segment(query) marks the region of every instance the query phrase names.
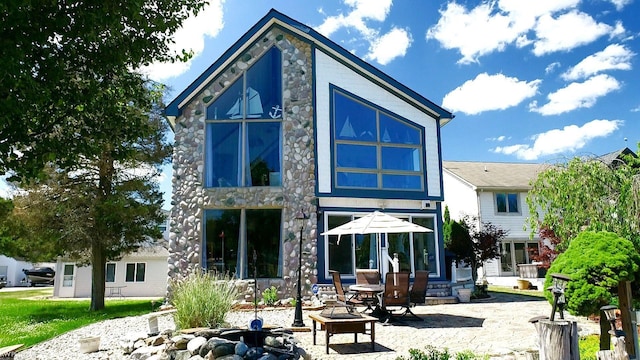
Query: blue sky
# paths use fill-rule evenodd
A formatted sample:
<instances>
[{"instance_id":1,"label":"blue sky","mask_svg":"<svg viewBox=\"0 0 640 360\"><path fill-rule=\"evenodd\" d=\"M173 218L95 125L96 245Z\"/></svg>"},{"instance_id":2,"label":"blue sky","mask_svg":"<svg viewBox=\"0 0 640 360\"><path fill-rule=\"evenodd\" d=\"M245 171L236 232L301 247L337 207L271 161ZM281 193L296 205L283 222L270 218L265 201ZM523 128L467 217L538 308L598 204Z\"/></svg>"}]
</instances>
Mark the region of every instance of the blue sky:
<instances>
[{"instance_id":1,"label":"blue sky","mask_svg":"<svg viewBox=\"0 0 640 360\"><path fill-rule=\"evenodd\" d=\"M210 5L198 16L189 20L176 38L175 49L192 49L195 57L187 64L155 64L143 70L152 78L170 86L168 100L172 100L266 13L273 8L313 28L410 88L454 113L456 118L441 129L443 160L519 162L545 162L578 155L607 153L627 146L636 151L640 137L640 75L638 59L640 48L640 0L512 0L488 1L378 0L210 0ZM161 183L166 199L170 198L170 170L169 166Z\"/></svg>"}]
</instances>

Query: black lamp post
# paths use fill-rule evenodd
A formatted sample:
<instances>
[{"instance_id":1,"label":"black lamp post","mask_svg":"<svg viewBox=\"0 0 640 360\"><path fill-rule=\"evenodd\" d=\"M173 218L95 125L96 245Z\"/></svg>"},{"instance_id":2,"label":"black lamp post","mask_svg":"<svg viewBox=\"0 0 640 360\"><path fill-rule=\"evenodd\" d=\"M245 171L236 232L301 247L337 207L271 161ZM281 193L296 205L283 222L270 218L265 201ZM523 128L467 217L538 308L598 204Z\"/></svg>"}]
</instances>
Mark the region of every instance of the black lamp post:
<instances>
[{"instance_id":1,"label":"black lamp post","mask_svg":"<svg viewBox=\"0 0 640 360\"><path fill-rule=\"evenodd\" d=\"M303 235L304 221L309 218L301 209L296 215L296 219L300 224L299 251L298 255L299 257L297 287L297 292L294 323L293 321L292 327L304 327L305 325L302 318L302 306L301 283L301 277L302 255L302 244L303 240L302 235Z\"/></svg>"},{"instance_id":2,"label":"black lamp post","mask_svg":"<svg viewBox=\"0 0 640 360\"><path fill-rule=\"evenodd\" d=\"M551 321L555 321L555 315L557 307L560 312L560 318L564 320L564 316L563 312L566 302L564 293L568 282L571 280L569 276L562 274L553 273L551 276L553 280L553 284L548 288L552 293L554 297L554 302L552 307L552 311L550 319Z\"/></svg>"}]
</instances>

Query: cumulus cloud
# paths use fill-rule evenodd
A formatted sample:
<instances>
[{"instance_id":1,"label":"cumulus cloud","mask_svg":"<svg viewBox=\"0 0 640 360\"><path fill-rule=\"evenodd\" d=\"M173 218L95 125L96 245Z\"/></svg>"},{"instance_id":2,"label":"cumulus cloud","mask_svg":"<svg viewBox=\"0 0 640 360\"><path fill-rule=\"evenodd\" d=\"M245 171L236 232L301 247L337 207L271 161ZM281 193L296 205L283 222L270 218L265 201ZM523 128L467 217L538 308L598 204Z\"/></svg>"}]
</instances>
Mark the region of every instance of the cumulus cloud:
<instances>
[{"instance_id":1,"label":"cumulus cloud","mask_svg":"<svg viewBox=\"0 0 640 360\"><path fill-rule=\"evenodd\" d=\"M557 51L567 51L579 46L587 44L592 42L604 35L613 32L615 28L603 23L598 23L588 14L574 10L561 15L555 18L548 14L541 16L538 21L535 27L535 31L537 39L533 45L533 53L538 56Z\"/></svg>"},{"instance_id":2,"label":"cumulus cloud","mask_svg":"<svg viewBox=\"0 0 640 360\"><path fill-rule=\"evenodd\" d=\"M554 62L550 64L545 68L545 73L548 74L554 72L557 67L558 69L561 65L560 62Z\"/></svg>"},{"instance_id":3,"label":"cumulus cloud","mask_svg":"<svg viewBox=\"0 0 640 360\"><path fill-rule=\"evenodd\" d=\"M595 104L598 98L606 95L611 92L620 88L620 83L614 78L608 75L601 74L590 78L582 83L575 82L548 95L548 103L543 106L539 107L535 101L531 103L529 107L531 111L539 113L543 115L556 115L571 111L580 108L590 108Z\"/></svg>"},{"instance_id":4,"label":"cumulus cloud","mask_svg":"<svg viewBox=\"0 0 640 360\"><path fill-rule=\"evenodd\" d=\"M566 80L574 80L583 79L607 70L631 70L631 59L635 54L623 45L617 44L611 44L601 51L587 57L581 61L562 75L562 78Z\"/></svg>"},{"instance_id":5,"label":"cumulus cloud","mask_svg":"<svg viewBox=\"0 0 640 360\"><path fill-rule=\"evenodd\" d=\"M624 124L622 120L593 120L581 126L573 125L567 126L561 129L554 129L543 133L537 134L531 137L533 144L518 144L507 146L494 148L492 152L508 155L513 155L522 160L536 160L543 156L562 154L568 152L575 152L583 147L590 141L596 138L608 136Z\"/></svg>"},{"instance_id":6,"label":"cumulus cloud","mask_svg":"<svg viewBox=\"0 0 640 360\"><path fill-rule=\"evenodd\" d=\"M610 1L616 8L616 10L620 11L628 4L632 2L632 0L610 0Z\"/></svg>"},{"instance_id":7,"label":"cumulus cloud","mask_svg":"<svg viewBox=\"0 0 640 360\"><path fill-rule=\"evenodd\" d=\"M577 10L580 0L543 0L537 1L502 0L484 2L470 9L452 0L441 10L438 22L426 31L426 40L434 39L438 41L443 48L458 50L462 56L458 63L465 64L477 62L479 57L494 52L504 50L509 44L521 48L531 45L533 53L538 56L557 51L566 51L594 41L600 37L607 34L611 37L624 34L625 30L620 21L613 26L597 22L589 15Z\"/></svg>"},{"instance_id":8,"label":"cumulus cloud","mask_svg":"<svg viewBox=\"0 0 640 360\"><path fill-rule=\"evenodd\" d=\"M369 51L363 58L375 61L382 65L386 65L394 59L405 55L413 40L408 30L395 27L385 34L380 35L380 31L367 25L367 21L375 21L382 22L387 18L392 4L392 0L344 0L344 3L350 7L350 13L326 17L322 24L314 28L319 32L327 37L339 30L343 28L350 29L355 29L369 44Z\"/></svg>"},{"instance_id":9,"label":"cumulus cloud","mask_svg":"<svg viewBox=\"0 0 640 360\"><path fill-rule=\"evenodd\" d=\"M406 52L413 40L409 32L404 29L395 28L386 34L372 41L369 54L365 55L365 59L374 60L383 65L385 65L397 57L404 56Z\"/></svg>"},{"instance_id":10,"label":"cumulus cloud","mask_svg":"<svg viewBox=\"0 0 640 360\"><path fill-rule=\"evenodd\" d=\"M222 29L224 25L223 18L223 5L225 0L211 0L207 6L199 12L196 17L191 17L184 22L182 28L177 31L174 36L175 43L170 45L170 51L176 54L180 53L184 50L193 52L193 58L187 62L163 63L155 63L139 69L153 80L161 81L178 76L188 71L191 65L191 61L202 53L206 37L215 37Z\"/></svg>"},{"instance_id":11,"label":"cumulus cloud","mask_svg":"<svg viewBox=\"0 0 640 360\"><path fill-rule=\"evenodd\" d=\"M445 49L456 49L461 53L462 57L458 62L463 64L477 62L477 58L492 52L503 50L507 44L514 42L519 37L519 31L512 28L511 20L507 15L500 13L494 13L494 3L484 3L470 10L459 4L451 1L445 9L440 11L441 16L437 24L427 30L426 39L434 39L440 42Z\"/></svg>"},{"instance_id":12,"label":"cumulus cloud","mask_svg":"<svg viewBox=\"0 0 640 360\"><path fill-rule=\"evenodd\" d=\"M517 105L526 99L535 95L541 82L539 79L528 82L512 77L508 77L502 74L490 75L486 73L480 73L475 79L469 80L443 97L443 106L453 111L459 111L471 115L478 114L485 111L494 110L503 110Z\"/></svg>"},{"instance_id":13,"label":"cumulus cloud","mask_svg":"<svg viewBox=\"0 0 640 360\"><path fill-rule=\"evenodd\" d=\"M500 136L487 138L484 140L488 141L501 142L511 138L504 135L502 135Z\"/></svg>"}]
</instances>

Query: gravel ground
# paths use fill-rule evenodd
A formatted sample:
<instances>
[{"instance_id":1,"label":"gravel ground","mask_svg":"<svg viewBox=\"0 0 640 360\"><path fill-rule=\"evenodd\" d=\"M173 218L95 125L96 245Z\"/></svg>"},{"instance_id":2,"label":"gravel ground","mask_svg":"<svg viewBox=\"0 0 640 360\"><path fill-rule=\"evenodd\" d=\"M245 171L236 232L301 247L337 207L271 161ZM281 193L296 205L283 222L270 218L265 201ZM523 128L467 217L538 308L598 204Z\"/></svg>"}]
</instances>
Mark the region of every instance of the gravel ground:
<instances>
[{"instance_id":1,"label":"gravel ground","mask_svg":"<svg viewBox=\"0 0 640 360\"><path fill-rule=\"evenodd\" d=\"M295 333L300 342L300 346L315 359L346 359L350 360L371 359L396 359L400 356L408 357L409 348L424 349L428 344L441 349L447 348L454 352L470 350L477 354L489 354L491 359L517 360L526 358L527 351L537 348L537 337L535 327L527 321L534 316L550 314L550 305L544 300L500 294L487 301L445 305L417 306L412 309L423 321L400 321L389 324L377 323L375 329L375 353L370 350L370 338L367 334L358 336L359 344L353 344L353 334L339 334L330 338L330 354L325 354L324 331L318 333L317 345L313 345L311 331ZM67 333L23 351L14 356L16 360L99 359L126 359L121 349L120 341L132 333L146 333L148 326L145 316L139 316L104 321ZM258 315L263 318L265 326L289 327L294 320L294 309L280 310L259 310ZM94 353L84 354L79 352L78 339L90 335L101 335L100 351ZM245 328L254 315L253 311L231 312L226 319L230 325ZM581 335L599 333L598 324L582 317L566 316L570 320L577 321ZM159 317L159 330L175 329L172 315ZM304 309L304 321L309 328L312 322L307 315L312 311Z\"/></svg>"}]
</instances>

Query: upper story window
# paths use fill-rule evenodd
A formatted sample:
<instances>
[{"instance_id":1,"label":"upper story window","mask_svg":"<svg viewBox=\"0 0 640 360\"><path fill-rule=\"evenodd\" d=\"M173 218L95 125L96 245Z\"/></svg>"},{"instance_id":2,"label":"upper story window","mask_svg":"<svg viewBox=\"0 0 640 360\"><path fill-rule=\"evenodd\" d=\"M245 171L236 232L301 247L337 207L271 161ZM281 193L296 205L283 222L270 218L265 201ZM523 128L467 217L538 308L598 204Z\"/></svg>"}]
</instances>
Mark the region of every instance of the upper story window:
<instances>
[{"instance_id":1,"label":"upper story window","mask_svg":"<svg viewBox=\"0 0 640 360\"><path fill-rule=\"evenodd\" d=\"M496 201L496 205L497 213L518 213L520 212L519 208L518 193L496 193L495 195Z\"/></svg>"},{"instance_id":2,"label":"upper story window","mask_svg":"<svg viewBox=\"0 0 640 360\"><path fill-rule=\"evenodd\" d=\"M206 152L205 187L281 186L282 142L282 57L279 48L273 47L252 65L207 108L206 131Z\"/></svg>"},{"instance_id":3,"label":"upper story window","mask_svg":"<svg viewBox=\"0 0 640 360\"><path fill-rule=\"evenodd\" d=\"M386 112L357 99L334 88L333 93L333 125L335 184L336 188L354 188L380 190L401 190L424 191L424 176L422 155L424 151L423 134L420 129Z\"/></svg>"}]
</instances>

